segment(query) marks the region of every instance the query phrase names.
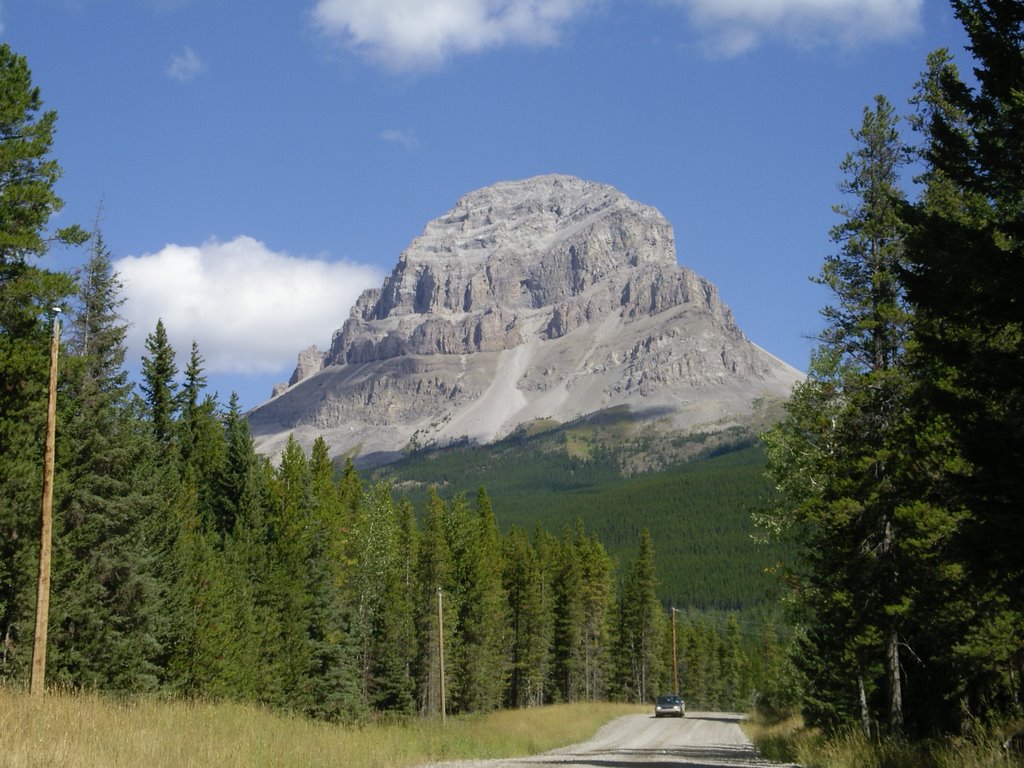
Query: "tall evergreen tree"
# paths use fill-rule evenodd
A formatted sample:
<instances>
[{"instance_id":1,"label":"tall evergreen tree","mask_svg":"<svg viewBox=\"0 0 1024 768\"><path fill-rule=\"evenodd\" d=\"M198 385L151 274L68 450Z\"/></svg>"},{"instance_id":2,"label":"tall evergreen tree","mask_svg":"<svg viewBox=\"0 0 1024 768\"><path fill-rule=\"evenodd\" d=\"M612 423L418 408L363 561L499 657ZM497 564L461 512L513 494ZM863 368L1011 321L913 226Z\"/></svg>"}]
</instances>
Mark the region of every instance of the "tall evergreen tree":
<instances>
[{"instance_id":1,"label":"tall evergreen tree","mask_svg":"<svg viewBox=\"0 0 1024 768\"><path fill-rule=\"evenodd\" d=\"M552 631L552 653L548 697L552 701L572 702L582 700L586 695L585 610L583 599L583 572L580 553L572 532L566 526L556 549L551 577L553 622Z\"/></svg>"},{"instance_id":2,"label":"tall evergreen tree","mask_svg":"<svg viewBox=\"0 0 1024 768\"><path fill-rule=\"evenodd\" d=\"M509 677L506 693L506 704L511 707L538 706L543 704L551 640L550 586L542 559L522 528L513 528L505 538L503 559L504 568L503 581L508 600L510 638L508 648Z\"/></svg>"},{"instance_id":3,"label":"tall evergreen tree","mask_svg":"<svg viewBox=\"0 0 1024 768\"><path fill-rule=\"evenodd\" d=\"M233 531L245 505L260 503L255 489L258 473L258 463L250 430L239 406L237 393L232 393L223 422L224 436L224 455L213 483L213 510L215 527L222 537Z\"/></svg>"},{"instance_id":4,"label":"tall evergreen tree","mask_svg":"<svg viewBox=\"0 0 1024 768\"><path fill-rule=\"evenodd\" d=\"M177 385L175 379L178 371L175 359L175 353L171 345L162 319L158 319L155 330L146 337L145 345L148 355L142 357L142 382L140 386L148 408L154 434L159 443L166 445L173 436L175 419L177 412Z\"/></svg>"},{"instance_id":5,"label":"tall evergreen tree","mask_svg":"<svg viewBox=\"0 0 1024 768\"><path fill-rule=\"evenodd\" d=\"M54 188L62 173L58 162L50 157L57 114L44 110L39 88L33 85L27 61L3 42L0 46L0 265L0 676L20 677L30 654L37 568L42 446L45 420L49 341L51 329L50 307L60 304L73 290L71 277L39 269L31 261L47 252L50 243L82 243L86 237L78 227L49 232L50 217L64 205Z\"/></svg>"},{"instance_id":6,"label":"tall evergreen tree","mask_svg":"<svg viewBox=\"0 0 1024 768\"><path fill-rule=\"evenodd\" d=\"M577 522L576 543L580 557L582 585L583 624L582 628L583 656L584 697L589 700L603 700L607 695L610 683L611 645L609 630L614 610L612 563L603 546L595 534L588 535L583 531L582 522Z\"/></svg>"},{"instance_id":7,"label":"tall evergreen tree","mask_svg":"<svg viewBox=\"0 0 1024 768\"><path fill-rule=\"evenodd\" d=\"M313 651L310 640L311 597L306 580L311 552L311 529L310 520L313 503L311 478L308 459L300 445L291 436L282 452L280 465L275 473L271 487L271 506L267 517L269 545L268 570L268 590L278 634L268 649L276 676L276 684L270 692L271 702L299 712L311 707L309 671L313 665Z\"/></svg>"},{"instance_id":8,"label":"tall evergreen tree","mask_svg":"<svg viewBox=\"0 0 1024 768\"><path fill-rule=\"evenodd\" d=\"M894 511L900 489L893 486L896 421L905 398L896 372L905 348L906 316L897 279L903 232L897 216L899 168L905 159L892 106L879 95L873 109L865 109L861 128L853 134L857 147L839 166L846 176L839 189L853 198L853 204L835 207L845 219L831 231L839 252L826 258L819 281L831 288L835 303L825 307L821 350L807 382L792 397L788 420L768 434L769 469L783 493L776 519L799 540L805 571L809 609L821 630L808 635L839 646L828 650L847 662L849 698L858 687L866 705L865 687L875 684L869 675L884 643L890 678L890 723L898 729L903 721L898 652L900 639L896 618L903 612L881 613L883 606L894 604L885 594L897 583Z\"/></svg>"},{"instance_id":9,"label":"tall evergreen tree","mask_svg":"<svg viewBox=\"0 0 1024 768\"><path fill-rule=\"evenodd\" d=\"M410 545L411 510L406 506L396 509L389 485L377 483L366 495L352 529L352 571L350 585L357 612L354 630L360 644L363 695L368 705L377 710L410 713L414 710L414 683L411 666L415 658L416 639L413 609L415 597Z\"/></svg>"},{"instance_id":10,"label":"tall evergreen tree","mask_svg":"<svg viewBox=\"0 0 1024 768\"><path fill-rule=\"evenodd\" d=\"M502 583L502 549L496 518L485 490L482 486L478 491L476 506L476 516L471 527L474 535L467 553L468 559L460 625L465 653L461 708L466 711L487 711L498 707L504 693L508 599Z\"/></svg>"},{"instance_id":11,"label":"tall evergreen tree","mask_svg":"<svg viewBox=\"0 0 1024 768\"><path fill-rule=\"evenodd\" d=\"M231 496L238 502L231 506L232 528L220 534L224 537L224 559L232 590L232 620L238 630L237 643L238 664L230 679L233 697L256 701L271 701L273 688L280 683L277 659L273 652L280 640L280 618L275 608L271 562L271 535L268 517L271 511L270 494L273 472L268 460L255 455L244 418L233 430L227 425L229 450L220 489L237 489ZM221 515L219 527L226 527L228 517Z\"/></svg>"},{"instance_id":12,"label":"tall evergreen tree","mask_svg":"<svg viewBox=\"0 0 1024 768\"><path fill-rule=\"evenodd\" d=\"M199 511L199 488L193 467L186 465L174 505L178 526L172 557L173 589L168 602L173 608L173 646L168 663L169 684L172 690L190 696L229 697L236 693L231 682L237 675L239 637L231 620L233 600L231 574L226 567L216 538Z\"/></svg>"},{"instance_id":13,"label":"tall evergreen tree","mask_svg":"<svg viewBox=\"0 0 1024 768\"><path fill-rule=\"evenodd\" d=\"M39 87L32 85L31 73L25 58L16 53L4 42L0 48L0 141L4 149L0 161L0 286L16 279L29 258L44 255L52 241L70 244L82 244L88 236L79 226L61 228L50 238L47 231L50 217L62 209L63 202L53 189L63 173L57 161L49 157L57 118L56 112L51 110L40 113L43 104Z\"/></svg>"},{"instance_id":14,"label":"tall evergreen tree","mask_svg":"<svg viewBox=\"0 0 1024 768\"><path fill-rule=\"evenodd\" d=\"M907 293L916 313L915 333L919 351L913 358L922 385L918 402L923 431L939 432L949 450L940 464L932 496L935 502L965 513L952 545L952 560L964 569L964 580L956 595L961 619L942 679L951 684L944 695L957 698L968 717L1019 709L1024 698L1024 642L1017 628L1024 624L1024 556L1019 543L1024 537L1022 466L1024 462L1024 226L1024 6L1007 0L952 0L953 9L967 32L977 86L967 86L944 54L933 56L919 90L919 128L923 134L924 195L905 211L910 230L907 246Z\"/></svg>"},{"instance_id":15,"label":"tall evergreen tree","mask_svg":"<svg viewBox=\"0 0 1024 768\"><path fill-rule=\"evenodd\" d=\"M344 524L343 511L339 490L333 479L333 467L329 455L329 447L322 437L317 437L312 447L309 464L312 505L309 517L310 546L305 577L309 601L310 667L306 673L310 689L309 702L305 713L324 719L350 718L362 713L364 709L357 658L358 652L352 629L354 609L345 586L346 570L345 554L348 532Z\"/></svg>"},{"instance_id":16,"label":"tall evergreen tree","mask_svg":"<svg viewBox=\"0 0 1024 768\"><path fill-rule=\"evenodd\" d=\"M622 591L616 654L616 667L618 671L618 689L627 699L636 702L648 702L658 693L657 688L663 676L663 660L662 645L665 635L665 617L656 596L656 581L653 544L649 531L645 528L640 531L638 556L628 570Z\"/></svg>"},{"instance_id":17,"label":"tall evergreen tree","mask_svg":"<svg viewBox=\"0 0 1024 768\"><path fill-rule=\"evenodd\" d=\"M153 690L157 684L154 615L159 589L154 579L154 554L144 533L147 516L160 505L150 473L148 442L132 407L131 388L124 365L126 325L117 312L122 303L121 283L114 272L109 252L98 227L93 232L89 260L80 273L78 299L69 324L68 375L63 388L63 423L55 523L56 539L51 619L52 677L72 685L128 691Z\"/></svg>"},{"instance_id":18,"label":"tall evergreen tree","mask_svg":"<svg viewBox=\"0 0 1024 768\"><path fill-rule=\"evenodd\" d=\"M416 672L418 704L422 715L440 715L442 698L441 679L441 659L444 655L446 677L449 673L450 657L448 650L456 616L450 594L453 583L451 555L445 529L446 508L444 502L438 496L435 488L431 487L428 494L423 533L419 545L418 576L419 592L416 605L417 631L420 641ZM438 611L439 601L443 611L443 638L440 631Z\"/></svg>"}]
</instances>

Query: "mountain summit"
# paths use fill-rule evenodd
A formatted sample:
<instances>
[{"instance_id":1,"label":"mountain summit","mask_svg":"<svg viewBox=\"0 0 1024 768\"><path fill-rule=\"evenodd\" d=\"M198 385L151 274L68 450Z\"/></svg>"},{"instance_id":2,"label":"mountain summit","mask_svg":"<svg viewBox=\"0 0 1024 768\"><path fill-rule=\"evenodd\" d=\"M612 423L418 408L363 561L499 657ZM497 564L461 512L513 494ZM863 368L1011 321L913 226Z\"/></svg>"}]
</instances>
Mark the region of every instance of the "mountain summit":
<instances>
[{"instance_id":1,"label":"mountain summit","mask_svg":"<svg viewBox=\"0 0 1024 768\"><path fill-rule=\"evenodd\" d=\"M381 288L364 291L325 353L314 347L302 352L291 380L248 416L258 449L275 454L291 433L304 445L322 434L335 452L388 455L411 445L443 444L464 438L484 442L499 438L538 418L564 422L624 404L639 420L662 421L676 430L717 429L744 421L762 399L783 399L802 374L748 341L711 283L676 262L673 228L656 209L633 201L610 186L561 175L547 175L519 181L504 182L467 194L446 214L428 223L423 233L407 247Z\"/></svg>"}]
</instances>

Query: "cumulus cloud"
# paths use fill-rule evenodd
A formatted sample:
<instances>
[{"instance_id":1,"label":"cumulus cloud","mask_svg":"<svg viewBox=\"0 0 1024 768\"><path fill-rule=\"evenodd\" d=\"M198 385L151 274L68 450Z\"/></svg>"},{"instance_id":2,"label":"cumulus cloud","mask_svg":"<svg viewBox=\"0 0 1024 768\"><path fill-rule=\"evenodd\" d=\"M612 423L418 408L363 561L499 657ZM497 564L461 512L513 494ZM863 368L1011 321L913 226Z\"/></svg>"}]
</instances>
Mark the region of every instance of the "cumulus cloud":
<instances>
[{"instance_id":1,"label":"cumulus cloud","mask_svg":"<svg viewBox=\"0 0 1024 768\"><path fill-rule=\"evenodd\" d=\"M298 350L313 343L326 350L334 330L340 327L359 294L366 288L380 286L384 275L373 266L296 257L269 250L264 243L242 235L228 242L208 241L199 246L168 245L156 253L124 257L113 265L123 281L126 302L121 311L130 324L128 343L130 359L139 360L145 352L145 339L162 317L182 369L195 339L204 358L207 374L229 373L247 375L276 373L293 366Z\"/></svg>"},{"instance_id":2,"label":"cumulus cloud","mask_svg":"<svg viewBox=\"0 0 1024 768\"><path fill-rule=\"evenodd\" d=\"M851 47L866 43L900 38L919 29L923 0L661 0L686 10L697 28L706 35L705 42L710 53L722 56L735 56L750 50L766 39L773 39L804 46L829 45L835 44Z\"/></svg>"},{"instance_id":3,"label":"cumulus cloud","mask_svg":"<svg viewBox=\"0 0 1024 768\"><path fill-rule=\"evenodd\" d=\"M517 44L551 44L557 41L562 26L600 0L316 0L313 12L315 23L324 31L338 36L353 48L392 68L403 70L436 66L453 55Z\"/></svg>"},{"instance_id":4,"label":"cumulus cloud","mask_svg":"<svg viewBox=\"0 0 1024 768\"><path fill-rule=\"evenodd\" d=\"M180 82L189 82L206 70L206 63L187 45L182 52L173 56L166 70L168 76Z\"/></svg>"}]
</instances>

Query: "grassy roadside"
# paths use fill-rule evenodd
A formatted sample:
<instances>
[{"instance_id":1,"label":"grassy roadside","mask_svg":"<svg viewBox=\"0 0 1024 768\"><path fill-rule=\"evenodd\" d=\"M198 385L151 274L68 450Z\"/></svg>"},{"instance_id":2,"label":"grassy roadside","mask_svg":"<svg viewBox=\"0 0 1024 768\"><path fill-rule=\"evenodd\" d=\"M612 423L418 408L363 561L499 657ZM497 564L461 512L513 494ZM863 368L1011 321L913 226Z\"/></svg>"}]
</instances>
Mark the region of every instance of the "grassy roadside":
<instances>
[{"instance_id":1,"label":"grassy roadside","mask_svg":"<svg viewBox=\"0 0 1024 768\"><path fill-rule=\"evenodd\" d=\"M981 728L974 738L949 738L913 742L896 740L876 741L867 739L859 730L827 737L817 730L805 727L800 716L772 720L756 714L743 723L743 728L749 738L767 759L785 763L795 763L806 768L1023 768L1024 756L1007 753L1002 746L1007 731L1012 732L1016 728L985 730Z\"/></svg>"},{"instance_id":2,"label":"grassy roadside","mask_svg":"<svg viewBox=\"0 0 1024 768\"><path fill-rule=\"evenodd\" d=\"M437 719L341 726L293 718L254 707L227 703L169 702L148 699L114 700L95 694L50 694L40 698L0 687L0 767L5 768L236 768L314 768L344 765L350 768L401 768L439 760L498 757L533 754L587 739L606 722L617 716L647 710L624 705L582 704L497 712L487 715L449 718L445 727Z\"/></svg>"}]
</instances>

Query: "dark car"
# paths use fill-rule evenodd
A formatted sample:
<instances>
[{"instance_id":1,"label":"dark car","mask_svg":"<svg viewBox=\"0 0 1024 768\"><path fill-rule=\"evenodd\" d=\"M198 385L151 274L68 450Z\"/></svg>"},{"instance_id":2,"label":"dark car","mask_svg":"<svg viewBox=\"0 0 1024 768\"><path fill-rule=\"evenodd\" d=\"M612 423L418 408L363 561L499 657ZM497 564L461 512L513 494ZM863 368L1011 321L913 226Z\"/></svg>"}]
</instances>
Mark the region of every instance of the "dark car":
<instances>
[{"instance_id":1,"label":"dark car","mask_svg":"<svg viewBox=\"0 0 1024 768\"><path fill-rule=\"evenodd\" d=\"M678 695L664 695L657 697L655 707L655 717L669 716L680 717L685 717L685 703Z\"/></svg>"}]
</instances>

